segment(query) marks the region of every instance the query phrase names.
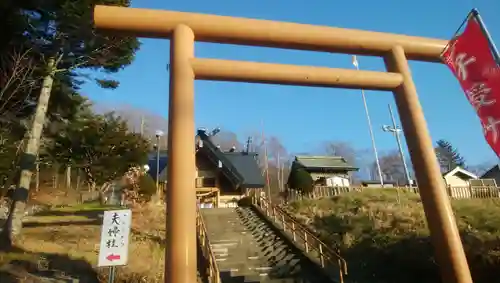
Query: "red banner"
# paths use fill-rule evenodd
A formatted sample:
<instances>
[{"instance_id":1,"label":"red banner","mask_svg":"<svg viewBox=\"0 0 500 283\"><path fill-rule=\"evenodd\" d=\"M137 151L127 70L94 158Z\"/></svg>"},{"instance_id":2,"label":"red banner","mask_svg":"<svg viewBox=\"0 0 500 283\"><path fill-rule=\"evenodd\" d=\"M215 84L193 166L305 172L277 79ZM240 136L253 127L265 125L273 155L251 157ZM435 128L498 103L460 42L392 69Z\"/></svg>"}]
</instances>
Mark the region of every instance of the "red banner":
<instances>
[{"instance_id":1,"label":"red banner","mask_svg":"<svg viewBox=\"0 0 500 283\"><path fill-rule=\"evenodd\" d=\"M495 61L491 51L488 39L484 33L479 22L474 17L470 17L463 33L452 39L442 55L443 60L453 72L465 93L467 98L476 111L482 125L484 135L488 143L500 158L500 69Z\"/></svg>"}]
</instances>

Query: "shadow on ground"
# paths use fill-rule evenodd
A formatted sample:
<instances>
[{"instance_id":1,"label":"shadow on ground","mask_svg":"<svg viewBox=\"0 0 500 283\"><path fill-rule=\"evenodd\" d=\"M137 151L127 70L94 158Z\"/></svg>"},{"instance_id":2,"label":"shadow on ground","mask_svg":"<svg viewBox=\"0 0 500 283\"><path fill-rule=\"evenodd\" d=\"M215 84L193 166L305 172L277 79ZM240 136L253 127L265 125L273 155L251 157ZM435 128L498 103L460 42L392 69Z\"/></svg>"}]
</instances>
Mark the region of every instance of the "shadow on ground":
<instances>
[{"instance_id":1,"label":"shadow on ground","mask_svg":"<svg viewBox=\"0 0 500 283\"><path fill-rule=\"evenodd\" d=\"M39 212L31 217L27 217L23 225L26 229L14 248L6 248L5 242L0 242L0 283L56 283L68 282L89 283L107 282L108 269L104 268L94 269L91 263L99 241L100 227L104 211L108 209L116 209L116 206L102 209L88 209L65 211L65 208L57 208L57 210ZM154 277L141 265L136 273L135 267L118 268L115 279L115 283L126 283L153 282L148 276ZM132 234L137 237L163 244L162 239L158 236L147 234L143 231L132 230ZM134 239L135 243L141 244L140 240ZM149 256L147 252L142 255Z\"/></svg>"},{"instance_id":2,"label":"shadow on ground","mask_svg":"<svg viewBox=\"0 0 500 283\"><path fill-rule=\"evenodd\" d=\"M37 220L23 222L23 227L29 228L44 227L61 227L75 225L102 225L102 217L105 210L82 210L80 211L45 211L39 212L33 215L35 217L66 217L75 216L84 217L84 220L78 220L56 221L58 220L50 221L35 221Z\"/></svg>"},{"instance_id":3,"label":"shadow on ground","mask_svg":"<svg viewBox=\"0 0 500 283\"><path fill-rule=\"evenodd\" d=\"M27 228L46 227L59 227L77 225L100 225L102 224L102 220L96 219L95 220L91 220L87 221L86 220L82 221L59 221L43 223L37 222L29 222L23 223L23 227Z\"/></svg>"},{"instance_id":4,"label":"shadow on ground","mask_svg":"<svg viewBox=\"0 0 500 283\"><path fill-rule=\"evenodd\" d=\"M105 210L106 209L97 209L93 210L85 210L67 211L63 211L59 210L51 211L49 210L36 213L34 216L52 216L56 217L75 216L84 216L88 218L96 219L101 218Z\"/></svg>"},{"instance_id":5,"label":"shadow on ground","mask_svg":"<svg viewBox=\"0 0 500 283\"><path fill-rule=\"evenodd\" d=\"M73 259L65 255L44 253L32 253L16 247L2 250L0 254L0 262L2 265L0 268L0 282L4 283L31 282L74 282L75 278L80 283L99 283L98 274L87 261L79 259Z\"/></svg>"},{"instance_id":6,"label":"shadow on ground","mask_svg":"<svg viewBox=\"0 0 500 283\"><path fill-rule=\"evenodd\" d=\"M9 247L3 240L0 249L0 283L34 282L68 282L91 283L99 283L98 275L89 262L83 259L75 259L63 254L48 253L40 252L31 252L17 246ZM51 221L46 221L34 220L23 223L23 227L28 228L59 227L89 225L101 225L103 210L92 210L90 211L44 211L33 214L34 217L56 217ZM66 216L82 216L84 220L79 219L77 220L57 221L59 217L64 217ZM37 235L37 239L48 237L46 240L51 241L50 237L54 236L49 232ZM82 235L68 235L66 240L72 240L76 241ZM60 239L61 234L59 230L57 235ZM19 244L22 245L22 239Z\"/></svg>"}]
</instances>

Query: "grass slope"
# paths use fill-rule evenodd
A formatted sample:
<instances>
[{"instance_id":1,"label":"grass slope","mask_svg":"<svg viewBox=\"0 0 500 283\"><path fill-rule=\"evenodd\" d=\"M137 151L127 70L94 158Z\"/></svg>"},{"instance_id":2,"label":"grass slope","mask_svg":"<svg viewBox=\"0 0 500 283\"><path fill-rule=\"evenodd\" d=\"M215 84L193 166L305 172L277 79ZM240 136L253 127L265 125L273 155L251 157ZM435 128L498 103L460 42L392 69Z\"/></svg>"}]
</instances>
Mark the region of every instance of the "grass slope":
<instances>
[{"instance_id":1,"label":"grass slope","mask_svg":"<svg viewBox=\"0 0 500 283\"><path fill-rule=\"evenodd\" d=\"M15 282L77 282L71 280L78 279L80 283L107 282L108 269L102 268L96 268L98 253L103 211L114 207L103 207L94 203L55 208L26 218L24 223L23 234L18 247L5 251L0 251L0 282L4 283ZM135 282L163 282L164 247L165 235L165 221L164 206L149 204L142 207L133 208L131 237L129 248L129 260L127 265L117 268L117 274L116 283Z\"/></svg>"},{"instance_id":2,"label":"grass slope","mask_svg":"<svg viewBox=\"0 0 500 283\"><path fill-rule=\"evenodd\" d=\"M397 204L397 195L394 190L373 189L362 192L347 193L336 197L317 200L307 200L291 203L287 209L300 220L315 230L323 240L332 245L340 247L343 255L348 261L350 274L348 278L353 282L389 282L424 283L440 282L438 268L434 259L423 209L419 196L413 193L401 193L400 204ZM499 272L500 266L500 199L466 199L462 200L454 200L452 204L475 283L489 283L500 282Z\"/></svg>"}]
</instances>

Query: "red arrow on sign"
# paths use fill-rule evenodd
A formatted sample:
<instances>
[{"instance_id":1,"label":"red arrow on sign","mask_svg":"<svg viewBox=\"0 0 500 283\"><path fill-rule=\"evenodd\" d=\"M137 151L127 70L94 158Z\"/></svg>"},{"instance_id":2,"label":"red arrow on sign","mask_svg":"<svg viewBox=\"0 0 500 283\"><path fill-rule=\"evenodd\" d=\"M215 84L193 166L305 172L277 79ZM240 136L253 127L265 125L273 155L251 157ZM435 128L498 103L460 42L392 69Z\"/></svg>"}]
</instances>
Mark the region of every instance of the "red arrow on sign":
<instances>
[{"instance_id":1,"label":"red arrow on sign","mask_svg":"<svg viewBox=\"0 0 500 283\"><path fill-rule=\"evenodd\" d=\"M120 260L121 256L120 258L120 255L117 255L111 254L109 255L105 258L109 261Z\"/></svg>"}]
</instances>

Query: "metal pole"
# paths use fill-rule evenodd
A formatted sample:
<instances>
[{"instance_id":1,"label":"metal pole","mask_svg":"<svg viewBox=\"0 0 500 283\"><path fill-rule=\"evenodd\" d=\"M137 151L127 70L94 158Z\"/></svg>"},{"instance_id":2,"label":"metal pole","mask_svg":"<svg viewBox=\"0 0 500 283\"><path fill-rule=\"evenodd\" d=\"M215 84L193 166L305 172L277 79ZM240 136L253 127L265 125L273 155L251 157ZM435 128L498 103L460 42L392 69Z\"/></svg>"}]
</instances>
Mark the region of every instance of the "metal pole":
<instances>
[{"instance_id":1,"label":"metal pole","mask_svg":"<svg viewBox=\"0 0 500 283\"><path fill-rule=\"evenodd\" d=\"M112 189L111 195L109 199L110 199L110 204L115 205L116 203L115 204L116 197L115 192L116 182L114 181L111 183Z\"/></svg>"},{"instance_id":2,"label":"metal pole","mask_svg":"<svg viewBox=\"0 0 500 283\"><path fill-rule=\"evenodd\" d=\"M110 268L109 266L109 274L108 283L114 283L115 279L115 266L111 266Z\"/></svg>"},{"instance_id":3,"label":"metal pole","mask_svg":"<svg viewBox=\"0 0 500 283\"><path fill-rule=\"evenodd\" d=\"M272 203L271 193L270 184L269 171L268 160L267 143L265 142L264 131L264 124L262 119L261 121L262 131L261 136L262 134L262 140L264 147L264 156L266 180L267 188L266 192L269 203Z\"/></svg>"},{"instance_id":4,"label":"metal pole","mask_svg":"<svg viewBox=\"0 0 500 283\"><path fill-rule=\"evenodd\" d=\"M397 126L395 118L392 109L391 105L389 104L388 106L391 118L393 125L395 137L397 142L401 159L404 167L404 171L407 182L407 185L411 187L411 180L409 172L405 158L400 138L399 133L402 130L397 127Z\"/></svg>"},{"instance_id":5,"label":"metal pole","mask_svg":"<svg viewBox=\"0 0 500 283\"><path fill-rule=\"evenodd\" d=\"M380 182L381 186L384 186L384 183L381 169L379 160L378 153L376 146L373 130L371 121L368 108L366 99L365 94L363 89L361 89L362 99L363 99L364 107L367 119L373 150L376 161L377 168ZM354 65L359 72L359 63L358 65L356 56L353 56L354 61L355 60L356 64L354 64Z\"/></svg>"},{"instance_id":6,"label":"metal pole","mask_svg":"<svg viewBox=\"0 0 500 283\"><path fill-rule=\"evenodd\" d=\"M471 12L473 16L477 21L487 39L491 49L493 57L497 64L498 65L500 66L500 54L485 24L477 9L475 7Z\"/></svg>"},{"instance_id":7,"label":"metal pole","mask_svg":"<svg viewBox=\"0 0 500 283\"><path fill-rule=\"evenodd\" d=\"M159 182L160 168L159 170L160 164L160 160L159 162L160 154L160 136L157 136L157 143L156 150L157 148L156 157L156 184L157 194L159 190Z\"/></svg>"}]
</instances>

